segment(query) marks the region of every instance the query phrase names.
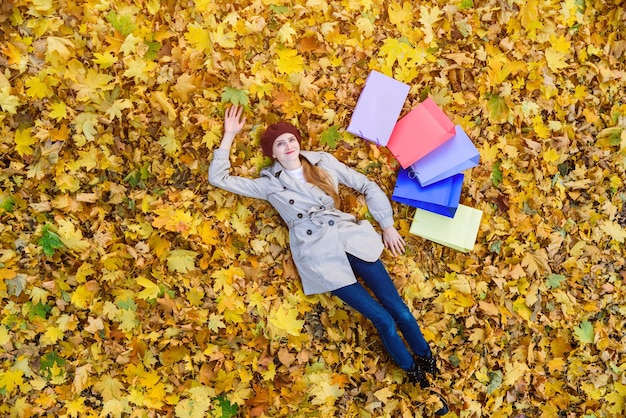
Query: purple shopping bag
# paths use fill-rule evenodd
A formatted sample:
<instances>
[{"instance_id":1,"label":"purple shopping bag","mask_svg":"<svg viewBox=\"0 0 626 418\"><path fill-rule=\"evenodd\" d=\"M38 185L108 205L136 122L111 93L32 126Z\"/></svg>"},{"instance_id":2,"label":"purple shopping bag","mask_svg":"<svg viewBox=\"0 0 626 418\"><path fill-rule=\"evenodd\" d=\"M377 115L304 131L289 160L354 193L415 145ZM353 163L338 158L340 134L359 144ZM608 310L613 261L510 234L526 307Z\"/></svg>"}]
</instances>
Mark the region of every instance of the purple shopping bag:
<instances>
[{"instance_id":1,"label":"purple shopping bag","mask_svg":"<svg viewBox=\"0 0 626 418\"><path fill-rule=\"evenodd\" d=\"M411 165L410 168L422 186L427 186L446 178L478 165L480 156L479 152L461 126L457 125L455 128L455 135L450 139Z\"/></svg>"},{"instance_id":2,"label":"purple shopping bag","mask_svg":"<svg viewBox=\"0 0 626 418\"><path fill-rule=\"evenodd\" d=\"M427 186L421 186L410 169L404 169L399 171L394 190L392 196L392 200L448 217L454 217L459 204L464 175L460 173Z\"/></svg>"},{"instance_id":3,"label":"purple shopping bag","mask_svg":"<svg viewBox=\"0 0 626 418\"><path fill-rule=\"evenodd\" d=\"M382 146L386 146L400 114L409 91L409 86L383 74L376 71L371 71L367 78L358 100L349 125L347 131L357 136Z\"/></svg>"}]
</instances>

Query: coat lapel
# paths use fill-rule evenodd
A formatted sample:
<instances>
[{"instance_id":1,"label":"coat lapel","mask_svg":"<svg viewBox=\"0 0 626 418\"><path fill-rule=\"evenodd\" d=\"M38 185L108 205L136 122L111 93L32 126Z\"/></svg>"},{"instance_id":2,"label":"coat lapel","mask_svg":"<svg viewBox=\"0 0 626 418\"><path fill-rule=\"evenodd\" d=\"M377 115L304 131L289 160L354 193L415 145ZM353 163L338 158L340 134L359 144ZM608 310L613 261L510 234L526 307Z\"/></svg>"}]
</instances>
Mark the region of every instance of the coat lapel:
<instances>
[{"instance_id":1,"label":"coat lapel","mask_svg":"<svg viewBox=\"0 0 626 418\"><path fill-rule=\"evenodd\" d=\"M316 201L320 200L319 192L317 188L307 182L304 183L292 177L284 171L283 167L276 161L270 169L270 172L274 177L278 179L283 186L300 193L302 193L311 197ZM310 155L307 152L305 156L313 165L318 161L311 161Z\"/></svg>"}]
</instances>

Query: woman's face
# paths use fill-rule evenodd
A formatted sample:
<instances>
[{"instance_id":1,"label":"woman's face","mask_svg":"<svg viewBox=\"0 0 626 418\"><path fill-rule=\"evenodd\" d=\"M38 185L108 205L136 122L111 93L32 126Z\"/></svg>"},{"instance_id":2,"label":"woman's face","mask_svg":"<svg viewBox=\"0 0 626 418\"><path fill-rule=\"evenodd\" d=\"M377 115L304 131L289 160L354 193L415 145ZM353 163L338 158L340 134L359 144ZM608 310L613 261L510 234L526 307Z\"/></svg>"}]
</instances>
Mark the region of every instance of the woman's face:
<instances>
[{"instance_id":1,"label":"woman's face","mask_svg":"<svg viewBox=\"0 0 626 418\"><path fill-rule=\"evenodd\" d=\"M296 137L290 133L284 133L277 137L272 146L272 156L284 167L288 169L298 168L300 165L299 153L300 155L300 145Z\"/></svg>"}]
</instances>

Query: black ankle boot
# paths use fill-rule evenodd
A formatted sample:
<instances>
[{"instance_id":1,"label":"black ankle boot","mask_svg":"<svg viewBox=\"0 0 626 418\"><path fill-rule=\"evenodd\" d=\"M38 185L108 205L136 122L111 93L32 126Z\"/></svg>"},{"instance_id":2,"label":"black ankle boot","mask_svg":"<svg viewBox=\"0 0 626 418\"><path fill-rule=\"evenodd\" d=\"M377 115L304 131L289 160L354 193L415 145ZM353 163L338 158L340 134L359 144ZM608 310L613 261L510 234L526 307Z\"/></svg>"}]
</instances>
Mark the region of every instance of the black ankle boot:
<instances>
[{"instance_id":1,"label":"black ankle boot","mask_svg":"<svg viewBox=\"0 0 626 418\"><path fill-rule=\"evenodd\" d=\"M415 355L414 358L415 363L419 365L424 372L429 373L434 377L440 374L440 372L437 366L435 357L431 356L426 357L418 355Z\"/></svg>"},{"instance_id":2,"label":"black ankle boot","mask_svg":"<svg viewBox=\"0 0 626 418\"><path fill-rule=\"evenodd\" d=\"M414 362L412 368L405 371L411 383L418 383L422 389L429 387L429 383L423 370L421 366L416 362Z\"/></svg>"},{"instance_id":3,"label":"black ankle boot","mask_svg":"<svg viewBox=\"0 0 626 418\"><path fill-rule=\"evenodd\" d=\"M449 411L448 403L445 399L442 394L430 387L430 384L426 376L424 368L416 360L411 368L411 369L405 371L411 383L418 383L421 389L427 389L438 396L442 404L441 408L435 412L435 416L441 416L446 415Z\"/></svg>"}]
</instances>

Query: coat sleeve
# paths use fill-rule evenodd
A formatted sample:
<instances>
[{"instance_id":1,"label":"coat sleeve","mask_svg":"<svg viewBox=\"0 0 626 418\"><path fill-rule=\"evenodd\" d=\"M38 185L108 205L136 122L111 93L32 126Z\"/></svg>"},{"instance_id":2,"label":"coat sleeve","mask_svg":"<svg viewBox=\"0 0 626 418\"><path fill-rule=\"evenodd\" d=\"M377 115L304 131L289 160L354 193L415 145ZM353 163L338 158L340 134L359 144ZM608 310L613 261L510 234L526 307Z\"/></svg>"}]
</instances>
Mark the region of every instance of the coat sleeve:
<instances>
[{"instance_id":1,"label":"coat sleeve","mask_svg":"<svg viewBox=\"0 0 626 418\"><path fill-rule=\"evenodd\" d=\"M382 229L393 226L393 210L388 198L379 185L362 174L350 168L338 160L330 154L325 153L327 163L329 167L336 175L339 182L361 193L365 196L367 206L370 213L378 223Z\"/></svg>"},{"instance_id":2,"label":"coat sleeve","mask_svg":"<svg viewBox=\"0 0 626 418\"><path fill-rule=\"evenodd\" d=\"M209 183L214 186L218 187L233 193L254 198L267 199L268 188L269 179L265 178L259 178L253 179L230 175L230 170L231 166L229 158L229 152L224 150L216 149L214 152L212 161L209 167Z\"/></svg>"}]
</instances>

